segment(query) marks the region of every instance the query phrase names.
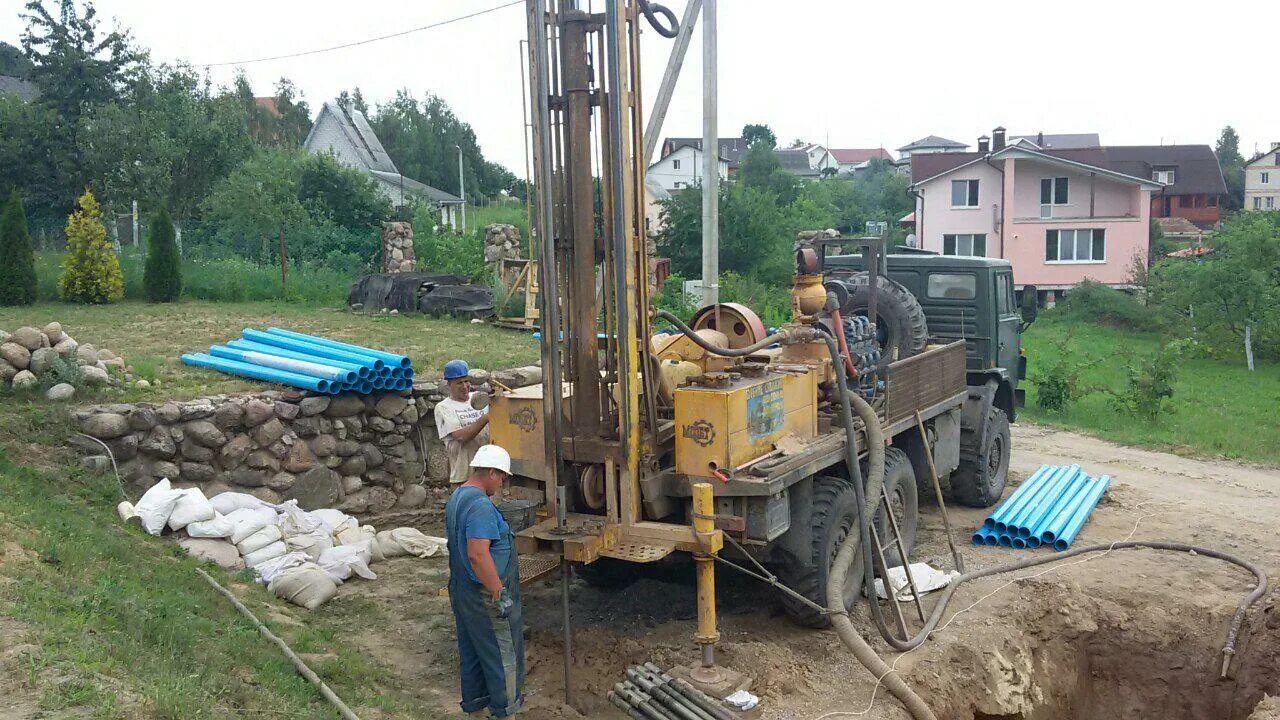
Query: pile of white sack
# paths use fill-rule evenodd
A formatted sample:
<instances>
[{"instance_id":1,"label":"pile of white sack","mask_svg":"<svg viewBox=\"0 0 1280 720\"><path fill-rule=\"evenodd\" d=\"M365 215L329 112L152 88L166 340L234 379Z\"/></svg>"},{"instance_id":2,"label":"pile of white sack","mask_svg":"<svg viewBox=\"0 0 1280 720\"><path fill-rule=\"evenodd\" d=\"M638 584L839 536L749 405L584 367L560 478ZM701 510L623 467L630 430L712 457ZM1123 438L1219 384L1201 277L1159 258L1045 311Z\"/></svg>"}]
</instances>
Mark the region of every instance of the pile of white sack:
<instances>
[{"instance_id":1,"label":"pile of white sack","mask_svg":"<svg viewBox=\"0 0 1280 720\"><path fill-rule=\"evenodd\" d=\"M407 527L381 532L336 509L302 510L293 499L276 505L244 493L226 492L207 499L199 488L173 489L167 477L154 485L134 505L124 501L118 508L123 521L137 520L146 532L157 536L167 529L187 535L178 542L192 557L213 562L228 570L248 569L278 597L308 609L316 609L336 594L337 586L354 576L376 579L368 564L389 558L410 555L425 558L447 552L447 541Z\"/></svg>"}]
</instances>

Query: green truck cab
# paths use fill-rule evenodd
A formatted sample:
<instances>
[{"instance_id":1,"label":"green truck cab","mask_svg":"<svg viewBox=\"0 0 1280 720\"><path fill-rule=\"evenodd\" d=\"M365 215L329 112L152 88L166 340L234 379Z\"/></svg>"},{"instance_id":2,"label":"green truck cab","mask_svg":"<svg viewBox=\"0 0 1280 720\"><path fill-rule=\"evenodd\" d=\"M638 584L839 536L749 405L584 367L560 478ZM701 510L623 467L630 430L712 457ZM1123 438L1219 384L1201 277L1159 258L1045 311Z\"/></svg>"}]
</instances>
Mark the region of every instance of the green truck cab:
<instances>
[{"instance_id":1,"label":"green truck cab","mask_svg":"<svg viewBox=\"0 0 1280 720\"><path fill-rule=\"evenodd\" d=\"M1026 378L1027 362L1021 346L1021 334L1036 317L1036 288L1024 286L1019 306L1011 263L1006 259L950 256L898 246L880 258L877 314L880 343L891 361L896 350L926 337L928 342L966 342L966 379L970 395L961 412L960 463L951 485L959 501L978 508L995 503L1003 489L1009 453L1009 423L1015 420L1026 393L1018 384ZM866 284L864 255L823 255L819 256L819 268L827 278L851 278Z\"/></svg>"}]
</instances>

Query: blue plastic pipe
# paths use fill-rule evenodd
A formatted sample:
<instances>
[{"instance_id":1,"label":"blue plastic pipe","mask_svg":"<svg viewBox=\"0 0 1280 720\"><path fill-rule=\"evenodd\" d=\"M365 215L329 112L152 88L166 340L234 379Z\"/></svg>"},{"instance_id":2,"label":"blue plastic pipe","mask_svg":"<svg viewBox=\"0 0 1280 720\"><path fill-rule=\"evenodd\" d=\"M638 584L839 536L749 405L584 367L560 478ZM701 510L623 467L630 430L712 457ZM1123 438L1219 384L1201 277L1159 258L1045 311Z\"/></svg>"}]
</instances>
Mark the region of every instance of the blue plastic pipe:
<instances>
[{"instance_id":1,"label":"blue plastic pipe","mask_svg":"<svg viewBox=\"0 0 1280 720\"><path fill-rule=\"evenodd\" d=\"M295 351L272 345L264 344L243 339L235 339L226 343L227 347L242 350L259 352L306 361L315 362L356 372L359 378L367 377L372 373L371 364L361 364L329 358L320 358L314 355Z\"/></svg>"},{"instance_id":2,"label":"blue plastic pipe","mask_svg":"<svg viewBox=\"0 0 1280 720\"><path fill-rule=\"evenodd\" d=\"M358 388L357 392L364 394L370 394L373 390L373 386L370 380L365 379L360 382Z\"/></svg>"},{"instance_id":3,"label":"blue plastic pipe","mask_svg":"<svg viewBox=\"0 0 1280 720\"><path fill-rule=\"evenodd\" d=\"M1010 513L1011 508L1018 504L1029 494L1033 494L1045 476L1055 469L1047 465L1043 465L1029 477L1017 488L984 520L983 527L990 529L997 529L997 523Z\"/></svg>"},{"instance_id":4,"label":"blue plastic pipe","mask_svg":"<svg viewBox=\"0 0 1280 720\"><path fill-rule=\"evenodd\" d=\"M1019 498L1018 502L1013 505L1010 510L997 524L997 529L1003 532L1012 532L1018 520L1023 517L1040 498L1042 493L1065 473L1069 471L1069 466L1051 466L1048 472L1041 476L1035 486L1025 495Z\"/></svg>"},{"instance_id":5,"label":"blue plastic pipe","mask_svg":"<svg viewBox=\"0 0 1280 720\"><path fill-rule=\"evenodd\" d=\"M215 356L311 376L342 383L350 382L358 377L356 372L314 362L253 351L242 350L218 345L210 346L209 354Z\"/></svg>"},{"instance_id":6,"label":"blue plastic pipe","mask_svg":"<svg viewBox=\"0 0 1280 720\"><path fill-rule=\"evenodd\" d=\"M1092 487L1099 480L1086 475L1085 480L1070 499L1059 506L1048 520L1033 528L1033 533L1045 543L1051 543L1074 515L1080 504L1084 501Z\"/></svg>"},{"instance_id":7,"label":"blue plastic pipe","mask_svg":"<svg viewBox=\"0 0 1280 720\"><path fill-rule=\"evenodd\" d=\"M1077 498L1081 497L1092 481L1090 476L1081 471L1064 490L1055 503L1037 518L1035 522L1028 526L1028 537L1032 536L1037 537L1049 526L1058 515L1074 505Z\"/></svg>"},{"instance_id":8,"label":"blue plastic pipe","mask_svg":"<svg viewBox=\"0 0 1280 720\"><path fill-rule=\"evenodd\" d=\"M1011 522L1007 523L1008 531L1012 534L1025 538L1030 534L1029 529L1039 518L1043 514L1055 505L1061 495L1071 484L1079 473L1079 465L1073 465L1067 467L1063 473L1058 474L1052 482L1044 487L1034 500Z\"/></svg>"},{"instance_id":9,"label":"blue plastic pipe","mask_svg":"<svg viewBox=\"0 0 1280 720\"><path fill-rule=\"evenodd\" d=\"M381 371L385 366L385 361L367 355L363 355L278 335L269 334L246 327L242 332L244 339L311 355L320 358L330 358L370 366L373 371Z\"/></svg>"},{"instance_id":10,"label":"blue plastic pipe","mask_svg":"<svg viewBox=\"0 0 1280 720\"><path fill-rule=\"evenodd\" d=\"M1078 534L1087 520L1096 505L1109 486L1111 479L1108 475L1103 475L1090 491L1062 532L1053 543L1054 549L1058 551L1065 551Z\"/></svg>"},{"instance_id":11,"label":"blue plastic pipe","mask_svg":"<svg viewBox=\"0 0 1280 720\"><path fill-rule=\"evenodd\" d=\"M1052 473L1045 477L1038 487L1034 489L1034 493L1025 497L1012 513L996 526L1002 531L1016 534L1016 529L1032 515L1040 504L1044 502L1046 495L1052 492L1076 466L1058 466Z\"/></svg>"},{"instance_id":12,"label":"blue plastic pipe","mask_svg":"<svg viewBox=\"0 0 1280 720\"><path fill-rule=\"evenodd\" d=\"M407 368L411 365L411 360L407 356L390 353L352 344L340 342L321 337L296 332L269 326L267 333L359 354L381 359L387 366Z\"/></svg>"},{"instance_id":13,"label":"blue plastic pipe","mask_svg":"<svg viewBox=\"0 0 1280 720\"><path fill-rule=\"evenodd\" d=\"M323 393L329 393L332 383L328 380L249 363L217 357L204 353L182 354L181 360L186 364L214 369L229 374L273 382Z\"/></svg>"}]
</instances>

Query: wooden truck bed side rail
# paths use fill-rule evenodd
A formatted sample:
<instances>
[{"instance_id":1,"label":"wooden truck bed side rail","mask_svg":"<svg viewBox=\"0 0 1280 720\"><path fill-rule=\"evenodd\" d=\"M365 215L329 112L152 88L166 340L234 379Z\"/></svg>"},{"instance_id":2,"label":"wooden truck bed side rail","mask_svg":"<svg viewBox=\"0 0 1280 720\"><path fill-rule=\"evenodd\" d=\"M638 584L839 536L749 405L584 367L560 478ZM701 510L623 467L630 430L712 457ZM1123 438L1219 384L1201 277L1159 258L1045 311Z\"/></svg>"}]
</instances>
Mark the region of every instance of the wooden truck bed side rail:
<instances>
[{"instance_id":1,"label":"wooden truck bed side rail","mask_svg":"<svg viewBox=\"0 0 1280 720\"><path fill-rule=\"evenodd\" d=\"M887 434L895 434L890 430L908 420L914 425L917 409L927 419L939 413L938 405L949 406L952 399L967 392L966 379L966 351L964 341L960 340L944 345L931 346L922 353L890 364L886 374L886 406L884 420Z\"/></svg>"}]
</instances>

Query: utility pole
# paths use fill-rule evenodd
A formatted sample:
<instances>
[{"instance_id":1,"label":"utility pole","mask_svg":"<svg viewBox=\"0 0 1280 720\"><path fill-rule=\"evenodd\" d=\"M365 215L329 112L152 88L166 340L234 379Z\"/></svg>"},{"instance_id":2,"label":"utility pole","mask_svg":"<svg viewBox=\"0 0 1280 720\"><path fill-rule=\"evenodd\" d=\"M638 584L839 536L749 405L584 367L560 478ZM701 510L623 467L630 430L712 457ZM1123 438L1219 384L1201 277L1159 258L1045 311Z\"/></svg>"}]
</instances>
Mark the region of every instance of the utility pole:
<instances>
[{"instance_id":1,"label":"utility pole","mask_svg":"<svg viewBox=\"0 0 1280 720\"><path fill-rule=\"evenodd\" d=\"M139 221L138 204L136 200L132 201L131 219L132 241L133 247L137 248L139 244Z\"/></svg>"},{"instance_id":2,"label":"utility pole","mask_svg":"<svg viewBox=\"0 0 1280 720\"><path fill-rule=\"evenodd\" d=\"M463 157L461 145L456 145L458 152L458 160L460 187L460 196L462 200L461 211L461 217L462 231L465 235L466 229L466 219L465 178L463 168Z\"/></svg>"},{"instance_id":3,"label":"utility pole","mask_svg":"<svg viewBox=\"0 0 1280 720\"><path fill-rule=\"evenodd\" d=\"M703 155L702 239L702 293L704 306L717 304L719 300L718 267L718 193L719 177L718 170L717 87L717 0L703 0L703 104L704 120L702 149Z\"/></svg>"}]
</instances>

